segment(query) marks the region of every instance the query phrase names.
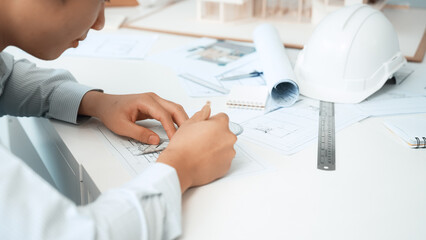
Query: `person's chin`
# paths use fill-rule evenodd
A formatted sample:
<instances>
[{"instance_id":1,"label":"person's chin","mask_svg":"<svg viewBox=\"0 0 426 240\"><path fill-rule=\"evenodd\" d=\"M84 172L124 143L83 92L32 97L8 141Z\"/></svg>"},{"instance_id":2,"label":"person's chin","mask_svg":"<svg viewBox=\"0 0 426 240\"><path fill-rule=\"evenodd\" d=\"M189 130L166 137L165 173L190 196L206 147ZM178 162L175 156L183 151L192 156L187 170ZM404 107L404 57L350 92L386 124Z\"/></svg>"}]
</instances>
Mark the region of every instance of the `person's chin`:
<instances>
[{"instance_id":1,"label":"person's chin","mask_svg":"<svg viewBox=\"0 0 426 240\"><path fill-rule=\"evenodd\" d=\"M35 54L31 54L34 56L40 59L45 60L54 60L58 58L64 53L66 49L63 50L49 51L50 52L46 51L41 53Z\"/></svg>"}]
</instances>

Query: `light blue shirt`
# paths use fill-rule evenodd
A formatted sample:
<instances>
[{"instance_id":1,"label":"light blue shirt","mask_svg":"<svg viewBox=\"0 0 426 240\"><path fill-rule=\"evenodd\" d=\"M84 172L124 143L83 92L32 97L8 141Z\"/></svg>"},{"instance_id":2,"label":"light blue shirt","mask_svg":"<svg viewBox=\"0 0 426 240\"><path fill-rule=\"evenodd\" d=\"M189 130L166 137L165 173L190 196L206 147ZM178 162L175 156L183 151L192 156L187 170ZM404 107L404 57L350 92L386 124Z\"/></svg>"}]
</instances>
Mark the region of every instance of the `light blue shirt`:
<instances>
[{"instance_id":1,"label":"light blue shirt","mask_svg":"<svg viewBox=\"0 0 426 240\"><path fill-rule=\"evenodd\" d=\"M126 239L173 239L181 235L181 195L179 181L175 169L167 165L158 163L149 168L143 173L121 188L110 190L104 193L94 202L85 206L77 206L58 192L9 151L0 144L0 239ZM0 52L0 115L27 116L36 116L54 118L76 124L79 105L84 94L92 89L77 83L70 73L62 70L42 69L25 60L15 61L12 56L6 53Z\"/></svg>"}]
</instances>

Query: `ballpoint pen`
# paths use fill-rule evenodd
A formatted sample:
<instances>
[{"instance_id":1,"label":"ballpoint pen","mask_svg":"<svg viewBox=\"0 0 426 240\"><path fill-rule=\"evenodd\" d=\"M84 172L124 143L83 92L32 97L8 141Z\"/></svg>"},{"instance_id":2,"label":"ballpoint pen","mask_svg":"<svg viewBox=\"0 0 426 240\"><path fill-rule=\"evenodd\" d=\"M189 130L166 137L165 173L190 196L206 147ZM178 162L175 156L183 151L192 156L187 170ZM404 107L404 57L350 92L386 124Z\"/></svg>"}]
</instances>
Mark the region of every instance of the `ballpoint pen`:
<instances>
[{"instance_id":1,"label":"ballpoint pen","mask_svg":"<svg viewBox=\"0 0 426 240\"><path fill-rule=\"evenodd\" d=\"M263 75L263 72L261 72L254 70L256 71L251 72L251 73L236 75L228 77L224 77L219 80L223 81L229 81L242 79L247 78L257 77Z\"/></svg>"}]
</instances>

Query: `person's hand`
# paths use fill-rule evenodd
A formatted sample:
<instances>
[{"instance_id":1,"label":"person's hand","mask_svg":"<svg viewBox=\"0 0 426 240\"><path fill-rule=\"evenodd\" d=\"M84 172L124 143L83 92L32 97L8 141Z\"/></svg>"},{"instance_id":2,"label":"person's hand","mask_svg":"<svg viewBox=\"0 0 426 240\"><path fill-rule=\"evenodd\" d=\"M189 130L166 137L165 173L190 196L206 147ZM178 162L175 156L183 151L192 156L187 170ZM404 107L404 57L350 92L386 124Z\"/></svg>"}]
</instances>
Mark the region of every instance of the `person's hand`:
<instances>
[{"instance_id":1,"label":"person's hand","mask_svg":"<svg viewBox=\"0 0 426 240\"><path fill-rule=\"evenodd\" d=\"M188 118L182 106L166 100L153 93L148 93L128 95L112 95L94 91L86 93L81 102L79 114L96 117L100 119L108 128L117 134L124 136L130 137L141 142L151 144L157 144L161 141L159 137L155 132L134 123L139 120L150 119L155 119L161 122L170 140L176 132L175 123L180 127Z\"/></svg>"},{"instance_id":2,"label":"person's hand","mask_svg":"<svg viewBox=\"0 0 426 240\"><path fill-rule=\"evenodd\" d=\"M234 147L237 137L229 130L229 120L227 115L223 113L218 114L210 118L210 105L206 104L201 111L197 112L193 117L183 123L177 131L166 149L160 155L156 162L168 164L176 169L180 182L182 192L185 192L189 187L203 185L208 183L225 175L229 169L232 161L236 153Z\"/></svg>"}]
</instances>

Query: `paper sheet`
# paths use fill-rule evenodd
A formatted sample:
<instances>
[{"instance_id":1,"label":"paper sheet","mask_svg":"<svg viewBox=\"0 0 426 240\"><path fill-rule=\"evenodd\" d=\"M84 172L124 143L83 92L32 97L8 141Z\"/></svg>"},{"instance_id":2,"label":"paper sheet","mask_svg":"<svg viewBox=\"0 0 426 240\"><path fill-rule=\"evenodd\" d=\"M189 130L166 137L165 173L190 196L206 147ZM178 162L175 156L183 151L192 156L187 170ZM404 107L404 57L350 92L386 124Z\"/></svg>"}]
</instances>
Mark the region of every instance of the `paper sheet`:
<instances>
[{"instance_id":1,"label":"paper sheet","mask_svg":"<svg viewBox=\"0 0 426 240\"><path fill-rule=\"evenodd\" d=\"M130 59L143 59L153 44L154 44L158 37L157 35L128 34L121 33L119 34L100 32L95 32L91 31L85 40L81 42L77 48L73 49L68 49L64 54L68 56L81 56L90 57L107 58Z\"/></svg>"},{"instance_id":2,"label":"paper sheet","mask_svg":"<svg viewBox=\"0 0 426 240\"><path fill-rule=\"evenodd\" d=\"M235 86L247 85L254 86L266 84L263 76L246 78L230 81L222 81L222 78L244 74L256 71L262 72L263 70L258 55L255 51L254 44L229 41L219 41L215 39L205 38L200 38L182 47L169 51L164 52L147 58L147 60L168 66L175 70L183 87L189 96L194 97L205 97L222 96L228 93ZM289 49L288 54L291 65L294 66L299 50L295 49ZM226 64L218 64L221 55L225 55L232 52L239 57L233 57L231 62L229 57L224 57ZM206 51L211 56L217 56L212 60L207 60L201 56L206 55ZM187 79L188 74L190 77L202 80L197 83ZM227 43L223 49L219 43ZM221 49L222 53L217 52ZM238 50L243 48L243 51ZM216 55L211 53L216 52Z\"/></svg>"},{"instance_id":3,"label":"paper sheet","mask_svg":"<svg viewBox=\"0 0 426 240\"><path fill-rule=\"evenodd\" d=\"M231 111L228 113L232 121L244 121L239 123L243 126L244 131L241 137L265 147L276 150L283 154L288 155L295 153L314 143L318 135L319 107L319 101L306 98L303 98L290 108L282 108L266 114L260 114L252 119L253 114L248 111L240 110ZM356 105L335 104L336 130L339 130L368 117L361 112ZM249 115L245 120L242 116L245 112Z\"/></svg>"},{"instance_id":4,"label":"paper sheet","mask_svg":"<svg viewBox=\"0 0 426 240\"><path fill-rule=\"evenodd\" d=\"M394 115L403 114L422 113L426 112L426 96L414 96L404 93L390 93L386 95L390 98L386 99L374 100L365 101L359 104L359 108L366 114L373 116L377 116Z\"/></svg>"},{"instance_id":5,"label":"paper sheet","mask_svg":"<svg viewBox=\"0 0 426 240\"><path fill-rule=\"evenodd\" d=\"M409 64L397 72L397 76L408 74L409 77L398 84L385 84L381 89L358 105L359 108L366 114L370 116L378 116L404 114L419 113L426 112L426 84L423 80L422 73L419 71L424 71L423 69L413 72L413 68L414 64Z\"/></svg>"},{"instance_id":6,"label":"paper sheet","mask_svg":"<svg viewBox=\"0 0 426 240\"><path fill-rule=\"evenodd\" d=\"M102 125L99 125L96 130L99 137L101 138L105 145L118 160L119 160L133 177L142 172L157 160L160 152L156 152L144 154L142 150L151 145L143 144L128 138L122 137L115 134ZM249 152L249 150L241 143L235 144L236 155L233 160L229 171L223 179L227 179L231 177L240 176L248 174L254 174L269 169L270 167L267 163L261 160L256 156ZM150 122L145 125L158 134L161 139L166 138L166 133L159 123Z\"/></svg>"},{"instance_id":7,"label":"paper sheet","mask_svg":"<svg viewBox=\"0 0 426 240\"><path fill-rule=\"evenodd\" d=\"M295 153L316 142L318 134L318 101L300 96L300 100L290 108L282 108L266 114L260 111L234 110L229 110L228 114L231 120L241 124L245 130L241 137L261 145L278 151L287 155ZM409 78L399 85L386 85L371 97L359 104L335 104L335 109L336 131L340 130L366 118L373 116L379 116L418 113L426 113L426 96L425 85L421 79L415 78Z\"/></svg>"},{"instance_id":8,"label":"paper sheet","mask_svg":"<svg viewBox=\"0 0 426 240\"><path fill-rule=\"evenodd\" d=\"M189 96L194 97L201 97L220 96L228 93L232 86L239 83L236 81L232 81L225 83L219 80L226 74L232 74L232 71L248 64L256 60L255 48L251 44L205 38L201 38L192 42L185 46L149 57L147 60L153 61L170 67L175 70ZM262 79L252 80L256 84L264 84ZM190 78L200 79L202 81L189 81L187 75Z\"/></svg>"},{"instance_id":9,"label":"paper sheet","mask_svg":"<svg viewBox=\"0 0 426 240\"><path fill-rule=\"evenodd\" d=\"M297 101L299 94L299 89L295 81L296 78L292 66L276 29L271 24L262 24L256 28L253 34L253 38L263 71L264 76L267 85L270 90L271 101L281 107L287 107L292 105Z\"/></svg>"}]
</instances>

